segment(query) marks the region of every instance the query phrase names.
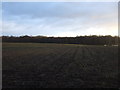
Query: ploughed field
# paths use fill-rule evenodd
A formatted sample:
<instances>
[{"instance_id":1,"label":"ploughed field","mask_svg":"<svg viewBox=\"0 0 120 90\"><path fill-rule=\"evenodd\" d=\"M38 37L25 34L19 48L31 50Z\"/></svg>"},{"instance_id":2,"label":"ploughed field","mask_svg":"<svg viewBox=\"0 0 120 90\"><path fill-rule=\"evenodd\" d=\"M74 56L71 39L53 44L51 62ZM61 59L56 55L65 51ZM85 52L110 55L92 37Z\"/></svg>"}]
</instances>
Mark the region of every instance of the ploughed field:
<instances>
[{"instance_id":1,"label":"ploughed field","mask_svg":"<svg viewBox=\"0 0 120 90\"><path fill-rule=\"evenodd\" d=\"M114 46L99 46L89 45L61 44L53 44L33 43L3 43L2 60L3 70L2 75L3 79L2 84L3 84L3 88L89 88L94 87L92 88L99 87L118 87L118 82L117 84L118 78L118 47Z\"/></svg>"}]
</instances>

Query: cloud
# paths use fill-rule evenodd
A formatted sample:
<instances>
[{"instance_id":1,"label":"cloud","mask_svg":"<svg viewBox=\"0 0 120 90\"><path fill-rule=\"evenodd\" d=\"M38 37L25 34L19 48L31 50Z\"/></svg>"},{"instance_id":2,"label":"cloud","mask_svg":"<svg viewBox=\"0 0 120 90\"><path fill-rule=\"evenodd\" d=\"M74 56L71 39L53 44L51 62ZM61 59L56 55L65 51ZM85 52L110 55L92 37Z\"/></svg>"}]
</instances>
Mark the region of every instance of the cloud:
<instances>
[{"instance_id":1,"label":"cloud","mask_svg":"<svg viewBox=\"0 0 120 90\"><path fill-rule=\"evenodd\" d=\"M89 2L83 3L75 3L49 2L44 2L46 3L41 2L37 3L38 2L22 2L16 3L11 2L7 3L3 3L3 35L38 35L57 36L67 36L88 35L93 34L102 35L107 34L116 35L117 23L117 19L118 15L117 10L117 3L108 3L110 2L104 3L106 2L98 3Z\"/></svg>"},{"instance_id":2,"label":"cloud","mask_svg":"<svg viewBox=\"0 0 120 90\"><path fill-rule=\"evenodd\" d=\"M95 14L98 15L100 14L101 16L104 12L105 15L106 13L109 14L115 10L116 10L116 6L114 6L118 4L114 3L107 3L109 2L105 3L105 2L100 3L82 2L84 3L78 2L79 3L72 2L74 3L70 2L72 3L68 2L70 3L64 2L65 3L59 2L46 2L48 3L44 2L19 2L21 3L15 2L11 2L7 3L3 3L3 10L6 11L2 14L6 13L4 14L14 15L15 17L15 15L19 16L26 15L30 16L34 18L50 17L54 17L69 18L75 18L85 16L91 16Z\"/></svg>"},{"instance_id":3,"label":"cloud","mask_svg":"<svg viewBox=\"0 0 120 90\"><path fill-rule=\"evenodd\" d=\"M32 20L28 19L29 20L25 19L24 18L23 22L17 21L17 24L16 21L4 21L3 26L3 35L18 35L16 36L25 35L38 35L55 36L69 36L86 35L94 34L99 35L106 35L104 34L116 35L117 28L116 24L112 24L111 26L111 23L107 25L108 24L104 24L104 23L100 25L94 24L87 24L83 25L85 24L78 21L76 19L74 23L74 20L69 21L65 20L66 21L62 20L59 19L58 22L50 23L50 22L49 20L46 24L47 17L46 19L41 19L43 20L37 19L30 19ZM65 23L69 22L70 23L66 24ZM63 25L64 23L66 25ZM31 22L33 23L30 23Z\"/></svg>"}]
</instances>

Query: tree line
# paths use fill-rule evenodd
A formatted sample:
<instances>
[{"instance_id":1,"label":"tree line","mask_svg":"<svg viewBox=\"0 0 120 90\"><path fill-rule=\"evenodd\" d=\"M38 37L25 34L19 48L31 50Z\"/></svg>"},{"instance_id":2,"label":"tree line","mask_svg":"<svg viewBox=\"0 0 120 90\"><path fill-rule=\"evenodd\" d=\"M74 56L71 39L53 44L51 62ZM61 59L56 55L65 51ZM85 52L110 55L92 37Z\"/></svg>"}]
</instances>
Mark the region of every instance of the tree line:
<instances>
[{"instance_id":1,"label":"tree line","mask_svg":"<svg viewBox=\"0 0 120 90\"><path fill-rule=\"evenodd\" d=\"M112 36L108 35L104 36L98 36L94 35L90 36L84 36L68 37L54 37L38 36L30 36L24 35L26 36L21 36L17 37L13 36L2 36L2 42L17 42L21 43L19 42L24 43L55 43L70 44L78 44L93 45L118 45L118 44L120 41L118 36Z\"/></svg>"}]
</instances>

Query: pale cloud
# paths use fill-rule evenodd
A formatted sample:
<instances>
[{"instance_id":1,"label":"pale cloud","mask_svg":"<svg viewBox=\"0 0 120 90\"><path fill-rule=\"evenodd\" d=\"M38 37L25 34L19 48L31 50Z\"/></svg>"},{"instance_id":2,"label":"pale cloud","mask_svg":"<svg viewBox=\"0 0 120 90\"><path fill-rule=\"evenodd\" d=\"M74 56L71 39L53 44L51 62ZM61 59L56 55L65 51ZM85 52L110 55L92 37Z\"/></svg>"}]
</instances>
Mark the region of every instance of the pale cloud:
<instances>
[{"instance_id":1,"label":"pale cloud","mask_svg":"<svg viewBox=\"0 0 120 90\"><path fill-rule=\"evenodd\" d=\"M117 22L118 16L117 3L112 3L109 2L105 3L96 3L92 2L82 3L61 3L63 2L55 3L56 2L48 3L27 3L23 2L25 3L3 3L3 35L18 35L16 36L25 35L38 35L57 36L67 36L88 35L109 35L107 34L113 35L117 35L118 27L118 20Z\"/></svg>"}]
</instances>

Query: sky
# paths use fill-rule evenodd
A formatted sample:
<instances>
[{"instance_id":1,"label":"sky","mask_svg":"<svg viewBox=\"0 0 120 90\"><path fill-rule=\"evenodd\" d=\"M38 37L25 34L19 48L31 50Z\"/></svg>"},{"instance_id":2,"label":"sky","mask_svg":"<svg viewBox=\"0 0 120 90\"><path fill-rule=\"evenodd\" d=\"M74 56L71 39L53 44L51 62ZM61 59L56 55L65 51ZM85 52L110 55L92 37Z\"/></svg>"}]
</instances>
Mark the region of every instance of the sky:
<instances>
[{"instance_id":1,"label":"sky","mask_svg":"<svg viewBox=\"0 0 120 90\"><path fill-rule=\"evenodd\" d=\"M7 35L12 36L10 35L16 36L27 35L34 36L41 35L45 36L68 37L80 36L89 35L118 35L118 3L116 2L3 2L2 5L2 35Z\"/></svg>"}]
</instances>

